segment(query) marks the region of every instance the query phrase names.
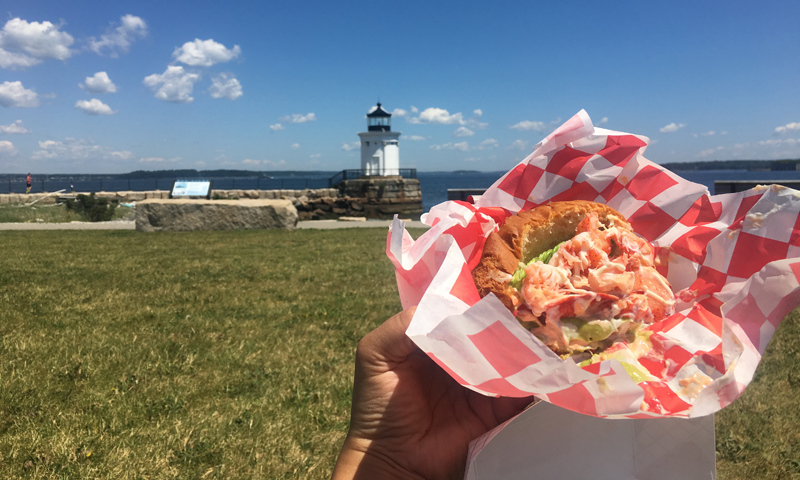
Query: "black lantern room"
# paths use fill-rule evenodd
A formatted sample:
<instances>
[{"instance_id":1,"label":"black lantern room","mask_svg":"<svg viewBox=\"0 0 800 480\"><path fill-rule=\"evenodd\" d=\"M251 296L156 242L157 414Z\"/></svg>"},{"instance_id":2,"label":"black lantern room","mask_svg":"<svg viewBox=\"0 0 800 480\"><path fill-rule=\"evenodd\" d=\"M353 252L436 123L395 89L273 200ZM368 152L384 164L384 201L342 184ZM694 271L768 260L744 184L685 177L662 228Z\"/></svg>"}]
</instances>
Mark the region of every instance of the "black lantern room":
<instances>
[{"instance_id":1,"label":"black lantern room","mask_svg":"<svg viewBox=\"0 0 800 480\"><path fill-rule=\"evenodd\" d=\"M391 131L391 114L382 108L381 104L379 101L375 110L367 114L368 122L368 131Z\"/></svg>"}]
</instances>

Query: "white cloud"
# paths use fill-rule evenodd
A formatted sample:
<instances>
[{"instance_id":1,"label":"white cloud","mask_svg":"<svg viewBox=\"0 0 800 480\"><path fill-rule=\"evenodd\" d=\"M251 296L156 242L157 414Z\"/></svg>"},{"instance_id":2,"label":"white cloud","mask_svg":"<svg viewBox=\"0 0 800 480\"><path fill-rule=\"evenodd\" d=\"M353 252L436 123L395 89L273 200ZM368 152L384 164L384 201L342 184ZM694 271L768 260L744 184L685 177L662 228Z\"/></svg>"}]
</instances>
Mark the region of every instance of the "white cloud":
<instances>
[{"instance_id":1,"label":"white cloud","mask_svg":"<svg viewBox=\"0 0 800 480\"><path fill-rule=\"evenodd\" d=\"M93 76L85 78L84 83L79 84L80 87L91 93L114 93L117 89L115 84L110 79L106 71L95 72Z\"/></svg>"},{"instance_id":2,"label":"white cloud","mask_svg":"<svg viewBox=\"0 0 800 480\"><path fill-rule=\"evenodd\" d=\"M25 89L20 81L13 82L7 81L0 85L0 105L7 107L20 107L27 108L39 106L40 102L38 96L33 90Z\"/></svg>"},{"instance_id":3,"label":"white cloud","mask_svg":"<svg viewBox=\"0 0 800 480\"><path fill-rule=\"evenodd\" d=\"M543 131L546 127L545 122L524 120L515 124L509 127L512 129L520 130Z\"/></svg>"},{"instance_id":4,"label":"white cloud","mask_svg":"<svg viewBox=\"0 0 800 480\"><path fill-rule=\"evenodd\" d=\"M603 117L603 118L599 120L596 124L597 125L603 125L607 123L608 123L608 117Z\"/></svg>"},{"instance_id":5,"label":"white cloud","mask_svg":"<svg viewBox=\"0 0 800 480\"><path fill-rule=\"evenodd\" d=\"M225 98L231 100L235 100L243 95L241 84L235 76L225 73L221 73L211 79L212 85L210 88L210 93L213 98Z\"/></svg>"},{"instance_id":6,"label":"white cloud","mask_svg":"<svg viewBox=\"0 0 800 480\"><path fill-rule=\"evenodd\" d=\"M393 116L398 117L404 117L408 116L409 112L404 109L400 108L396 108L391 112Z\"/></svg>"},{"instance_id":7,"label":"white cloud","mask_svg":"<svg viewBox=\"0 0 800 480\"><path fill-rule=\"evenodd\" d=\"M451 142L439 145L431 145L430 148L437 151L442 150L452 150L465 151L469 150L468 142L464 141L464 142L451 143Z\"/></svg>"},{"instance_id":8,"label":"white cloud","mask_svg":"<svg viewBox=\"0 0 800 480\"><path fill-rule=\"evenodd\" d=\"M775 133L782 134L787 133L785 132L796 130L800 130L800 122L794 122L790 123L785 124L787 125L776 127L775 129Z\"/></svg>"},{"instance_id":9,"label":"white cloud","mask_svg":"<svg viewBox=\"0 0 800 480\"><path fill-rule=\"evenodd\" d=\"M474 146L470 146L467 141L457 142L449 142L442 144L435 144L430 146L429 148L436 151L447 150L455 150L464 152L472 150L484 150L496 147L498 144L497 140L489 138Z\"/></svg>"},{"instance_id":10,"label":"white cloud","mask_svg":"<svg viewBox=\"0 0 800 480\"><path fill-rule=\"evenodd\" d=\"M717 153L717 158L732 159L749 159L753 158L772 159L799 158L800 154L800 138L770 138L770 139L752 142L738 143L732 145L720 146L703 150L696 155L702 159Z\"/></svg>"},{"instance_id":11,"label":"white cloud","mask_svg":"<svg viewBox=\"0 0 800 480\"><path fill-rule=\"evenodd\" d=\"M427 140L427 137L422 136L418 135L403 135L402 134L401 139L405 140L414 141L422 141Z\"/></svg>"},{"instance_id":12,"label":"white cloud","mask_svg":"<svg viewBox=\"0 0 800 480\"><path fill-rule=\"evenodd\" d=\"M421 112L418 117L413 117L409 119L410 123L418 124L422 123L443 124L454 124L463 125L465 122L461 113L451 114L445 109L430 107Z\"/></svg>"},{"instance_id":13,"label":"white cloud","mask_svg":"<svg viewBox=\"0 0 800 480\"><path fill-rule=\"evenodd\" d=\"M19 18L15 18L8 21L0 32L0 68L24 68L41 63L45 59L67 60L74 52L69 48L75 41L70 34L60 31L59 27L48 21L42 22L29 22Z\"/></svg>"},{"instance_id":14,"label":"white cloud","mask_svg":"<svg viewBox=\"0 0 800 480\"><path fill-rule=\"evenodd\" d=\"M784 146L788 146L792 147L795 146L800 145L800 139L790 138L786 139L775 139L763 140L756 143L760 146L775 147Z\"/></svg>"},{"instance_id":15,"label":"white cloud","mask_svg":"<svg viewBox=\"0 0 800 480\"><path fill-rule=\"evenodd\" d=\"M101 160L128 160L134 157L131 151L116 151L109 147L97 145L90 140L67 138L63 141L55 141L51 140L41 141L38 143L40 150L35 152L31 156L31 160L42 160L53 159L70 161Z\"/></svg>"},{"instance_id":16,"label":"white cloud","mask_svg":"<svg viewBox=\"0 0 800 480\"><path fill-rule=\"evenodd\" d=\"M288 163L284 160L275 161L263 159L251 159L247 158L249 159L245 159L240 163L250 166L276 167L280 167L284 166Z\"/></svg>"},{"instance_id":17,"label":"white cloud","mask_svg":"<svg viewBox=\"0 0 800 480\"><path fill-rule=\"evenodd\" d=\"M717 134L715 131L708 131L708 132L697 134L693 134L694 137L697 138L700 136L706 137L713 136Z\"/></svg>"},{"instance_id":18,"label":"white cloud","mask_svg":"<svg viewBox=\"0 0 800 480\"><path fill-rule=\"evenodd\" d=\"M163 74L153 74L146 77L143 83L155 92L155 97L161 100L177 103L188 103L193 101L192 93L194 84L201 79L199 74L186 72L182 66L167 66L167 68Z\"/></svg>"},{"instance_id":19,"label":"white cloud","mask_svg":"<svg viewBox=\"0 0 800 480\"><path fill-rule=\"evenodd\" d=\"M299 114L295 114L284 116L280 120L287 122L296 124L299 123L304 123L318 120L313 112L305 115Z\"/></svg>"},{"instance_id":20,"label":"white cloud","mask_svg":"<svg viewBox=\"0 0 800 480\"><path fill-rule=\"evenodd\" d=\"M658 130L662 133L673 133L680 129L684 128L687 124L677 124L673 122L663 127Z\"/></svg>"},{"instance_id":21,"label":"white cloud","mask_svg":"<svg viewBox=\"0 0 800 480\"><path fill-rule=\"evenodd\" d=\"M301 148L300 144L299 143L295 143L290 146L290 147L292 150L296 150Z\"/></svg>"},{"instance_id":22,"label":"white cloud","mask_svg":"<svg viewBox=\"0 0 800 480\"><path fill-rule=\"evenodd\" d=\"M484 140L478 144L479 145L475 148L481 149L492 148L497 146L498 145L498 141L492 138L487 138L489 139Z\"/></svg>"},{"instance_id":23,"label":"white cloud","mask_svg":"<svg viewBox=\"0 0 800 480\"><path fill-rule=\"evenodd\" d=\"M523 140L518 139L513 142L512 141L511 147L517 149L522 150L526 150L528 147L528 142Z\"/></svg>"},{"instance_id":24,"label":"white cloud","mask_svg":"<svg viewBox=\"0 0 800 480\"><path fill-rule=\"evenodd\" d=\"M17 154L17 150L11 141L3 140L0 143L0 156L13 156Z\"/></svg>"},{"instance_id":25,"label":"white cloud","mask_svg":"<svg viewBox=\"0 0 800 480\"><path fill-rule=\"evenodd\" d=\"M111 109L110 107L99 100L94 98L90 100L80 100L76 102L75 107L80 110L87 114L92 115L109 115L117 113L117 111Z\"/></svg>"},{"instance_id":26,"label":"white cloud","mask_svg":"<svg viewBox=\"0 0 800 480\"><path fill-rule=\"evenodd\" d=\"M472 136L476 133L475 132L463 126L461 126L453 132L454 136L459 137L467 137Z\"/></svg>"},{"instance_id":27,"label":"white cloud","mask_svg":"<svg viewBox=\"0 0 800 480\"><path fill-rule=\"evenodd\" d=\"M285 128L281 123L277 123L275 124L271 124L269 128L273 131L277 131L284 130Z\"/></svg>"},{"instance_id":28,"label":"white cloud","mask_svg":"<svg viewBox=\"0 0 800 480\"><path fill-rule=\"evenodd\" d=\"M146 21L137 16L128 14L120 17L120 25L114 28L112 23L108 28L108 33L105 34L98 40L93 37L89 40L89 48L96 53L101 55L107 52L110 57L118 57L120 53L128 53L130 46L137 38L144 38L148 33Z\"/></svg>"},{"instance_id":29,"label":"white cloud","mask_svg":"<svg viewBox=\"0 0 800 480\"><path fill-rule=\"evenodd\" d=\"M27 55L10 52L1 48L0 49L0 68L6 68L10 69L25 68L41 63L41 61Z\"/></svg>"},{"instance_id":30,"label":"white cloud","mask_svg":"<svg viewBox=\"0 0 800 480\"><path fill-rule=\"evenodd\" d=\"M706 149L698 153L698 157L705 158L710 156L719 151L723 150L723 147L719 146L718 147Z\"/></svg>"},{"instance_id":31,"label":"white cloud","mask_svg":"<svg viewBox=\"0 0 800 480\"><path fill-rule=\"evenodd\" d=\"M343 143L341 149L346 151L350 151L357 150L360 148L360 141L354 141L350 143Z\"/></svg>"},{"instance_id":32,"label":"white cloud","mask_svg":"<svg viewBox=\"0 0 800 480\"><path fill-rule=\"evenodd\" d=\"M204 40L196 39L192 42L187 42L181 47L174 49L173 56L176 61L192 66L197 66L208 67L218 63L227 62L239 56L241 52L240 46L236 45L231 49L227 49L223 44L216 42L212 39Z\"/></svg>"},{"instance_id":33,"label":"white cloud","mask_svg":"<svg viewBox=\"0 0 800 480\"><path fill-rule=\"evenodd\" d=\"M167 159L163 157L143 157L139 159L139 162L144 163L173 163L179 161L182 157L176 157Z\"/></svg>"},{"instance_id":34,"label":"white cloud","mask_svg":"<svg viewBox=\"0 0 800 480\"><path fill-rule=\"evenodd\" d=\"M0 125L0 133L7 134L28 134L32 132L22 125L22 120L17 120L13 123L8 125Z\"/></svg>"},{"instance_id":35,"label":"white cloud","mask_svg":"<svg viewBox=\"0 0 800 480\"><path fill-rule=\"evenodd\" d=\"M411 112L417 116L409 116L405 110L399 109L407 119L408 123L417 124L459 125L470 127L470 130L487 128L489 124L478 121L483 113L481 109L475 109L471 118L465 119L461 112L450 114L448 110L434 107L427 108L421 112L415 107L411 106ZM466 134L467 130L458 129L456 135L459 133Z\"/></svg>"}]
</instances>

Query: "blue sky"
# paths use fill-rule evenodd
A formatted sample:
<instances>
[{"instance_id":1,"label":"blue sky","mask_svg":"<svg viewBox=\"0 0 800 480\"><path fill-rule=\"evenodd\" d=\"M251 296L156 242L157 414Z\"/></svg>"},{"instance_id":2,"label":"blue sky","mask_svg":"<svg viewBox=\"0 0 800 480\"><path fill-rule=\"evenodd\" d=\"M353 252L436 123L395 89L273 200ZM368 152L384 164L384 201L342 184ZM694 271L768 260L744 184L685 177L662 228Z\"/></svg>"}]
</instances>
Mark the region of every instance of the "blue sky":
<instances>
[{"instance_id":1,"label":"blue sky","mask_svg":"<svg viewBox=\"0 0 800 480\"><path fill-rule=\"evenodd\" d=\"M800 158L800 1L749 1L493 2L355 2L47 1L5 2L0 33L0 173L119 173L143 169L337 170L360 167L357 133L366 129L365 113L379 100L393 115L391 128L400 132L400 165L427 171L466 169L489 171L508 169L526 156L541 138L583 108L598 126L650 137L647 157L659 163L707 160Z\"/></svg>"}]
</instances>

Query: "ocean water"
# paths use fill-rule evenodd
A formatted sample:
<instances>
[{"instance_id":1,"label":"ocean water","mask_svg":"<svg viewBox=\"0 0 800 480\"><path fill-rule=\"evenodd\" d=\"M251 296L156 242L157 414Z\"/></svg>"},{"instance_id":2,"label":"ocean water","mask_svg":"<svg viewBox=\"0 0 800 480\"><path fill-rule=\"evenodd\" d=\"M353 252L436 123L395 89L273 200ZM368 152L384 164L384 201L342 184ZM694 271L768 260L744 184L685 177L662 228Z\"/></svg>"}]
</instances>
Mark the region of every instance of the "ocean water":
<instances>
[{"instance_id":1,"label":"ocean water","mask_svg":"<svg viewBox=\"0 0 800 480\"><path fill-rule=\"evenodd\" d=\"M447 189L470 188L488 188L503 175L505 171L496 172L465 172L461 173L443 172L417 172L422 192L423 210L427 211L433 206L447 200ZM714 195L714 180L735 180L762 181L767 184L780 180L800 180L800 171L758 171L736 170L709 170L707 171L673 171L678 175L689 181L706 186L711 194Z\"/></svg>"},{"instance_id":2,"label":"ocean water","mask_svg":"<svg viewBox=\"0 0 800 480\"><path fill-rule=\"evenodd\" d=\"M432 206L447 201L447 189L486 189L501 177L506 171L482 172L418 172L417 176L420 182L422 194L423 210L428 211ZM159 189L171 190L173 178L148 179L40 180L42 176L34 177L33 192L45 191L53 192L63 189L69 191L71 187L80 192L133 190L138 191ZM214 178L212 188L221 190L232 189L309 189L327 188L329 178L337 172L309 172L308 175L296 174L289 176L234 178ZM766 184L781 180L800 180L800 171L757 171L735 170L717 170L713 171L674 171L687 180L704 185L714 194L714 180L759 180ZM19 193L25 191L24 177L16 178L0 182L0 193Z\"/></svg>"}]
</instances>

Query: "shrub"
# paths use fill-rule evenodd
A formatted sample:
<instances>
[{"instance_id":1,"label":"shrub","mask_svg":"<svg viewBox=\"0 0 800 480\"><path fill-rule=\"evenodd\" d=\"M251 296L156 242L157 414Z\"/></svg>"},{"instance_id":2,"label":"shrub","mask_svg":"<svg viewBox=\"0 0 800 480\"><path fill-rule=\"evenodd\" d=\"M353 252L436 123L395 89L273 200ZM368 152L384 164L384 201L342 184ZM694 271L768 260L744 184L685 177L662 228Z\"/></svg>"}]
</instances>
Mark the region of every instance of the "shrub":
<instances>
[{"instance_id":1,"label":"shrub","mask_svg":"<svg viewBox=\"0 0 800 480\"><path fill-rule=\"evenodd\" d=\"M118 205L118 201L105 198L97 198L93 192L89 195L80 194L74 199L67 200L66 209L74 211L82 217L91 222L110 221L113 217L115 209Z\"/></svg>"}]
</instances>

